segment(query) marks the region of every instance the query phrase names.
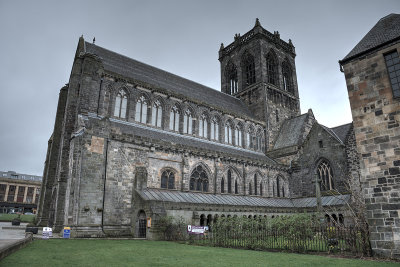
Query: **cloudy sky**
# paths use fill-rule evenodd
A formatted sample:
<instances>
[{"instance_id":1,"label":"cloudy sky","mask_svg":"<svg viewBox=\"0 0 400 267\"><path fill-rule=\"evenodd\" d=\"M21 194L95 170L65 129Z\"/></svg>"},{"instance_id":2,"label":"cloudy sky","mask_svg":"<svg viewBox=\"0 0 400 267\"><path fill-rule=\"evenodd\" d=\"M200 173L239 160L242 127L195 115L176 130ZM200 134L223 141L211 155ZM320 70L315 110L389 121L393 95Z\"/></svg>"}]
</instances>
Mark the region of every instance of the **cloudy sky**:
<instances>
[{"instance_id":1,"label":"cloudy sky","mask_svg":"<svg viewBox=\"0 0 400 267\"><path fill-rule=\"evenodd\" d=\"M78 39L82 34L90 42L95 36L98 45L213 88L220 91L220 68L217 54L221 41L226 45L232 42L235 33L243 34L254 26L255 19L259 18L262 26L271 32L279 31L283 40L292 39L297 51L296 62L302 113L311 107L318 121L330 127L350 122L351 116L344 77L339 70L338 62L351 50L380 18L391 13L400 13L400 4L399 0L321 1L231 1L204 0L194 1L183 0L143 1L12 1L0 0L0 142L0 170L14 170L22 173L42 175L48 140L53 130L59 90L68 80Z\"/></svg>"}]
</instances>

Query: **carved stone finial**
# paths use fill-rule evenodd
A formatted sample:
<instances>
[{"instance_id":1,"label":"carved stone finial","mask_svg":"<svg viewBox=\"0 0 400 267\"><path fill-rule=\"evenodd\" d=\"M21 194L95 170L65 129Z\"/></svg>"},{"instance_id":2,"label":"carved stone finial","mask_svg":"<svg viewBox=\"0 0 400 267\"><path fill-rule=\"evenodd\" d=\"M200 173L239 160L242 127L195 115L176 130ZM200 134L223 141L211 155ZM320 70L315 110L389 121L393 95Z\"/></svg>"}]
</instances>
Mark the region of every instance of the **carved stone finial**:
<instances>
[{"instance_id":1,"label":"carved stone finial","mask_svg":"<svg viewBox=\"0 0 400 267\"><path fill-rule=\"evenodd\" d=\"M222 42L220 46L220 51L224 49L224 44Z\"/></svg>"},{"instance_id":2,"label":"carved stone finial","mask_svg":"<svg viewBox=\"0 0 400 267\"><path fill-rule=\"evenodd\" d=\"M289 45L292 46L293 46L292 40L290 38L289 40Z\"/></svg>"},{"instance_id":3,"label":"carved stone finial","mask_svg":"<svg viewBox=\"0 0 400 267\"><path fill-rule=\"evenodd\" d=\"M236 41L238 41L240 38L240 33L236 33L238 34L235 34L234 39Z\"/></svg>"},{"instance_id":4,"label":"carved stone finial","mask_svg":"<svg viewBox=\"0 0 400 267\"><path fill-rule=\"evenodd\" d=\"M95 36L93 39L93 44L95 44Z\"/></svg>"},{"instance_id":5,"label":"carved stone finial","mask_svg":"<svg viewBox=\"0 0 400 267\"><path fill-rule=\"evenodd\" d=\"M258 18L256 18L255 27L260 26L261 26L261 25Z\"/></svg>"},{"instance_id":6,"label":"carved stone finial","mask_svg":"<svg viewBox=\"0 0 400 267\"><path fill-rule=\"evenodd\" d=\"M280 36L279 31L274 31L274 35L276 39L280 39Z\"/></svg>"}]
</instances>

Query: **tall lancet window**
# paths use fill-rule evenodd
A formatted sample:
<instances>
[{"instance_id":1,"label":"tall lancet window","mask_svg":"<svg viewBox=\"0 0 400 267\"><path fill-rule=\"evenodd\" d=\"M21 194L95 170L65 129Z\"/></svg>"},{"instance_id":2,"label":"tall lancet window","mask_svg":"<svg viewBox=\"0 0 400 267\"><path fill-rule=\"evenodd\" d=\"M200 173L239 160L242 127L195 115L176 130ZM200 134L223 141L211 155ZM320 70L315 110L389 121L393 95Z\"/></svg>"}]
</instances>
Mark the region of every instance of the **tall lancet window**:
<instances>
[{"instance_id":1,"label":"tall lancet window","mask_svg":"<svg viewBox=\"0 0 400 267\"><path fill-rule=\"evenodd\" d=\"M207 118L204 113L200 118L199 123L199 136L201 137L208 138L208 123Z\"/></svg>"},{"instance_id":2,"label":"tall lancet window","mask_svg":"<svg viewBox=\"0 0 400 267\"><path fill-rule=\"evenodd\" d=\"M147 112L148 106L147 101L144 96L142 96L137 100L136 107L135 120L142 123L147 123Z\"/></svg>"},{"instance_id":3,"label":"tall lancet window","mask_svg":"<svg viewBox=\"0 0 400 267\"><path fill-rule=\"evenodd\" d=\"M276 57L273 53L269 53L266 59L267 65L267 73L268 83L275 85L278 85L278 66Z\"/></svg>"},{"instance_id":4,"label":"tall lancet window","mask_svg":"<svg viewBox=\"0 0 400 267\"><path fill-rule=\"evenodd\" d=\"M179 120L180 116L178 107L177 106L173 106L171 109L170 114L170 130L172 130L178 132L179 130Z\"/></svg>"},{"instance_id":5,"label":"tall lancet window","mask_svg":"<svg viewBox=\"0 0 400 267\"><path fill-rule=\"evenodd\" d=\"M117 95L116 98L115 103L114 116L120 118L124 119L126 118L127 108L127 96L124 90L120 90Z\"/></svg>"},{"instance_id":6,"label":"tall lancet window","mask_svg":"<svg viewBox=\"0 0 400 267\"><path fill-rule=\"evenodd\" d=\"M152 125L154 126L161 127L162 115L162 108L161 104L159 100L156 100L153 105L152 110Z\"/></svg>"},{"instance_id":7,"label":"tall lancet window","mask_svg":"<svg viewBox=\"0 0 400 267\"><path fill-rule=\"evenodd\" d=\"M225 143L232 144L232 127L230 123L228 121L225 125Z\"/></svg>"},{"instance_id":8,"label":"tall lancet window","mask_svg":"<svg viewBox=\"0 0 400 267\"><path fill-rule=\"evenodd\" d=\"M318 173L318 178L321 179L321 189L325 191L326 190L332 190L334 189L334 185L333 178L332 169L329 163L325 160L323 160L318 166L317 175Z\"/></svg>"},{"instance_id":9,"label":"tall lancet window","mask_svg":"<svg viewBox=\"0 0 400 267\"><path fill-rule=\"evenodd\" d=\"M242 147L242 131L240 127L238 125L235 130L235 144L238 146Z\"/></svg>"},{"instance_id":10,"label":"tall lancet window","mask_svg":"<svg viewBox=\"0 0 400 267\"><path fill-rule=\"evenodd\" d=\"M189 109L185 111L184 118L183 132L187 134L193 134L193 119L191 111Z\"/></svg>"},{"instance_id":11,"label":"tall lancet window","mask_svg":"<svg viewBox=\"0 0 400 267\"><path fill-rule=\"evenodd\" d=\"M219 127L218 120L215 118L214 117L211 121L211 127L210 131L211 135L211 139L214 140L218 141L219 139Z\"/></svg>"},{"instance_id":12,"label":"tall lancet window","mask_svg":"<svg viewBox=\"0 0 400 267\"><path fill-rule=\"evenodd\" d=\"M238 92L238 83L237 70L235 65L231 62L229 62L226 69L226 76L229 83L228 86L228 93L232 95Z\"/></svg>"},{"instance_id":13,"label":"tall lancet window","mask_svg":"<svg viewBox=\"0 0 400 267\"><path fill-rule=\"evenodd\" d=\"M255 83L256 82L255 69L255 65L254 58L251 54L247 53L244 54L242 61L245 86L248 86Z\"/></svg>"},{"instance_id":14,"label":"tall lancet window","mask_svg":"<svg viewBox=\"0 0 400 267\"><path fill-rule=\"evenodd\" d=\"M285 61L285 62L282 63L282 67L283 83L283 89L293 94L294 93L294 89L292 75L292 71L289 63Z\"/></svg>"}]
</instances>

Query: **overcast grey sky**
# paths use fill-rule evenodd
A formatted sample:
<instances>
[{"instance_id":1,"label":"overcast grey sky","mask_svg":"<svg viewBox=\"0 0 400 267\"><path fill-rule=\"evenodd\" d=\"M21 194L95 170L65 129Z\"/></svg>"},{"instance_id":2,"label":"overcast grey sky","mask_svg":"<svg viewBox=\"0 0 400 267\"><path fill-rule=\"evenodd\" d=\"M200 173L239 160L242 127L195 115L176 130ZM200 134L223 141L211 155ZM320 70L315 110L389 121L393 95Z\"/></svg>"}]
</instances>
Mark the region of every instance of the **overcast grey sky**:
<instances>
[{"instance_id":1,"label":"overcast grey sky","mask_svg":"<svg viewBox=\"0 0 400 267\"><path fill-rule=\"evenodd\" d=\"M13 170L24 173L42 175L48 141L53 129L59 90L68 80L78 39L82 35L90 42L95 35L97 45L195 81L220 91L220 68L217 54L221 41L226 45L232 42L235 33L243 34L252 28L258 16L263 27L271 32L279 31L283 40L292 39L297 54L296 63L302 114L311 107L318 122L330 127L352 122L344 76L339 70L338 62L351 50L380 18L391 13L400 13L400 0L361 1L250 1L199 1L82 1L11 1L0 0L0 91L0 170Z\"/></svg>"}]
</instances>

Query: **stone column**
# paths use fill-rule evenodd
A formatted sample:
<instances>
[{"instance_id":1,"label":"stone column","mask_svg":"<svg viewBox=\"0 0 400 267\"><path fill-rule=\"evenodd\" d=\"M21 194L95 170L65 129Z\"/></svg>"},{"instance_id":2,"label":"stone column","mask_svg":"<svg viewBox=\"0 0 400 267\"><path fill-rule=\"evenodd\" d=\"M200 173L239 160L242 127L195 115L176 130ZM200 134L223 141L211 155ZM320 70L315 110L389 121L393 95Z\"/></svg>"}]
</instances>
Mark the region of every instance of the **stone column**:
<instances>
[{"instance_id":1,"label":"stone column","mask_svg":"<svg viewBox=\"0 0 400 267\"><path fill-rule=\"evenodd\" d=\"M14 198L13 202L17 202L17 199L19 188L18 184L16 187L15 195L14 193Z\"/></svg>"},{"instance_id":2,"label":"stone column","mask_svg":"<svg viewBox=\"0 0 400 267\"><path fill-rule=\"evenodd\" d=\"M28 186L25 186L24 194L23 203L26 203L26 199L28 190Z\"/></svg>"},{"instance_id":3,"label":"stone column","mask_svg":"<svg viewBox=\"0 0 400 267\"><path fill-rule=\"evenodd\" d=\"M7 184L6 187L5 196L4 201L7 201L8 197L9 190L10 184Z\"/></svg>"}]
</instances>

